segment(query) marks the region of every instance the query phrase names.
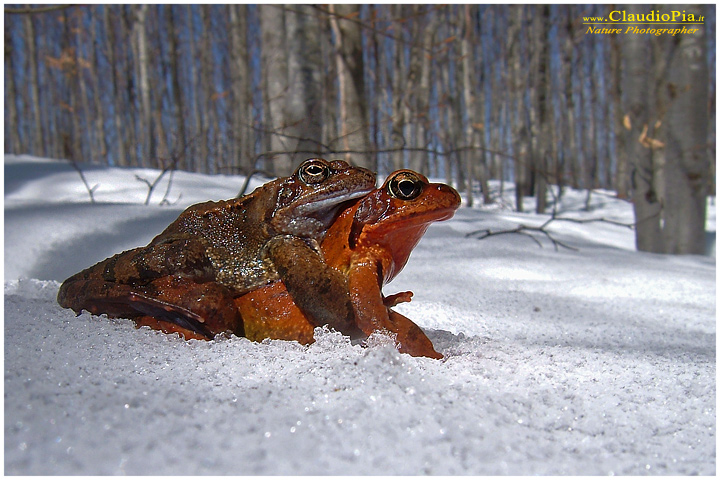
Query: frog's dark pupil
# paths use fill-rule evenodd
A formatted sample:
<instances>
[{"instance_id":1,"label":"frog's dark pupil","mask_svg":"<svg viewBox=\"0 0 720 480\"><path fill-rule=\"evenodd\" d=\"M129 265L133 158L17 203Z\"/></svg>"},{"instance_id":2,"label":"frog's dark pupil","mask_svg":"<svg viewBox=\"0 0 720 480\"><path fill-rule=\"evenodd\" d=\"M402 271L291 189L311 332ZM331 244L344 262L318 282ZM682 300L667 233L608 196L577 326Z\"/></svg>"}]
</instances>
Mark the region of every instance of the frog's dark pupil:
<instances>
[{"instance_id":1,"label":"frog's dark pupil","mask_svg":"<svg viewBox=\"0 0 720 480\"><path fill-rule=\"evenodd\" d=\"M322 173L322 168L316 165L311 165L307 168L307 172L309 175L316 176L320 176Z\"/></svg>"},{"instance_id":2,"label":"frog's dark pupil","mask_svg":"<svg viewBox=\"0 0 720 480\"><path fill-rule=\"evenodd\" d=\"M409 178L403 175L403 178L395 178L389 185L389 190L391 195L397 198L405 200L411 200L417 197L420 193L422 189L421 184L416 178L413 177Z\"/></svg>"},{"instance_id":3,"label":"frog's dark pupil","mask_svg":"<svg viewBox=\"0 0 720 480\"><path fill-rule=\"evenodd\" d=\"M398 184L398 188L402 196L406 198L412 196L415 189L415 183L409 180L401 180Z\"/></svg>"}]
</instances>

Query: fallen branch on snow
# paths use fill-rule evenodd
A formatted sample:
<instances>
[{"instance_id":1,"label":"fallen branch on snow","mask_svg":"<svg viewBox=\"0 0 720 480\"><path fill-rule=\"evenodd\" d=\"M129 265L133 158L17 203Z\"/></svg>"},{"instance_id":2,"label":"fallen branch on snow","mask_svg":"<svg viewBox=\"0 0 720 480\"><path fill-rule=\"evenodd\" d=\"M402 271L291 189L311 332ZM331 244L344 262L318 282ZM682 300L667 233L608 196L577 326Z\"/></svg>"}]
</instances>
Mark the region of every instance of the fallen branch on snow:
<instances>
[{"instance_id":1,"label":"fallen branch on snow","mask_svg":"<svg viewBox=\"0 0 720 480\"><path fill-rule=\"evenodd\" d=\"M561 247L574 251L579 251L579 249L558 240L546 229L553 221L564 221L581 224L599 222L608 223L614 225L626 227L631 229L635 229L636 223L629 224L614 220L603 218L580 219L563 217L557 217L554 212L549 219L539 226L533 226L522 224L510 229L500 230L483 229L467 233L465 237L475 237L480 240L493 236L508 234L515 234L524 235L532 239L538 246L542 248L542 243L530 232L537 232L543 235L551 241L556 251Z\"/></svg>"}]
</instances>

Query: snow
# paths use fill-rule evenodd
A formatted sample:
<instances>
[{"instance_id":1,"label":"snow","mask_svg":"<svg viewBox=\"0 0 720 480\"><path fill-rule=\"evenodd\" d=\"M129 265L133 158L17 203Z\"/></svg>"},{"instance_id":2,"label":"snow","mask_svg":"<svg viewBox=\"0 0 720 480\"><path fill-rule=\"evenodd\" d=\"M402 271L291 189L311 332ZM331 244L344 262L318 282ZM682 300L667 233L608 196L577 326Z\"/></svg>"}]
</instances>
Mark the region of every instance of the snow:
<instances>
[{"instance_id":1,"label":"snow","mask_svg":"<svg viewBox=\"0 0 720 480\"><path fill-rule=\"evenodd\" d=\"M555 249L541 237L542 248L522 235L503 235L480 240L464 236L473 230L541 224L548 216L515 213L500 205L460 209L452 220L432 225L400 275L384 291L414 290L413 301L396 308L422 326L445 359L440 361L399 354L382 334L371 339L369 349L354 345L337 333L318 328L314 345L277 341L257 343L235 337L206 342L188 341L147 329L135 329L129 320L75 314L56 305L57 288L64 278L118 251L147 243L191 203L235 196L244 178L174 173L169 205L158 206L167 186L166 177L145 207L146 188L134 175L153 180L159 171L82 166L99 204L92 205L77 173L64 161L5 155L5 474L124 474L475 474L616 474L715 474L716 384L716 268L713 256L665 256L634 252L632 230L607 223L552 222L550 229L555 237L579 250ZM563 216L632 221L631 206L608 195L594 194L592 212L580 212L585 193L567 191L561 206ZM715 208L711 203L708 228L714 238ZM506 199L512 199L511 185L505 186Z\"/></svg>"}]
</instances>

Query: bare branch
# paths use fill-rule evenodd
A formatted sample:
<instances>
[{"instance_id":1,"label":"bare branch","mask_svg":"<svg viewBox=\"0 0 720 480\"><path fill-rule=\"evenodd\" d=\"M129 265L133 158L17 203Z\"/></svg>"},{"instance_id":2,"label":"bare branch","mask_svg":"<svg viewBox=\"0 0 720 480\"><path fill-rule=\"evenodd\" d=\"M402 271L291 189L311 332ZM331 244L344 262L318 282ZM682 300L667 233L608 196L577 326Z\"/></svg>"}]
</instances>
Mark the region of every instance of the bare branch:
<instances>
[{"instance_id":1,"label":"bare branch","mask_svg":"<svg viewBox=\"0 0 720 480\"><path fill-rule=\"evenodd\" d=\"M76 160L69 160L69 161L73 167L78 173L80 177L88 192L90 199L91 203L96 203L94 197L94 192L98 185L98 183L92 187L90 187L83 172L80 167Z\"/></svg>"},{"instance_id":2,"label":"bare branch","mask_svg":"<svg viewBox=\"0 0 720 480\"><path fill-rule=\"evenodd\" d=\"M581 224L600 222L634 229L637 223L626 223L611 219L601 218L580 219L564 217L557 217L555 211L553 214L543 223L539 226L532 226L521 224L513 228L494 231L490 229L477 230L466 234L465 237L475 237L480 240L491 236L495 236L505 234L521 234L530 237L538 246L542 247L542 245L536 237L532 235L533 231L541 234L551 241L556 251L561 247L574 251L580 250L563 242L554 237L547 229L554 221L564 221Z\"/></svg>"},{"instance_id":3,"label":"bare branch","mask_svg":"<svg viewBox=\"0 0 720 480\"><path fill-rule=\"evenodd\" d=\"M79 5L69 5L51 5L43 7L30 7L24 8L4 7L4 14L34 14L45 13L64 9Z\"/></svg>"}]
</instances>

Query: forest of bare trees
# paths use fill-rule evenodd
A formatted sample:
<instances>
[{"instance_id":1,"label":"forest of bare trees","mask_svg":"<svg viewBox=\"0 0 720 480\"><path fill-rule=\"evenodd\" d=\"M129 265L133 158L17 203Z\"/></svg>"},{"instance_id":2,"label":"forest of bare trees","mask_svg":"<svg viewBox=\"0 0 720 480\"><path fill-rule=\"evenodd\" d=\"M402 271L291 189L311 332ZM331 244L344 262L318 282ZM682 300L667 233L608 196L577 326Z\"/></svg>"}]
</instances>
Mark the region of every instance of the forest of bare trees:
<instances>
[{"instance_id":1,"label":"forest of bare trees","mask_svg":"<svg viewBox=\"0 0 720 480\"><path fill-rule=\"evenodd\" d=\"M466 205L492 201L488 180L513 181L516 185L516 209L523 210L523 197L535 196L538 213L550 208L549 186L585 189L609 189L634 202L639 249L658 252L699 253L703 250L706 200L715 190L715 5L650 6L576 5L204 5L5 6L5 151L85 162L191 170L198 172L285 175L308 156L343 158L383 173L406 167L446 180L464 193ZM703 17L692 34L589 34L589 17L603 17L613 10L639 14L676 9Z\"/></svg>"}]
</instances>

